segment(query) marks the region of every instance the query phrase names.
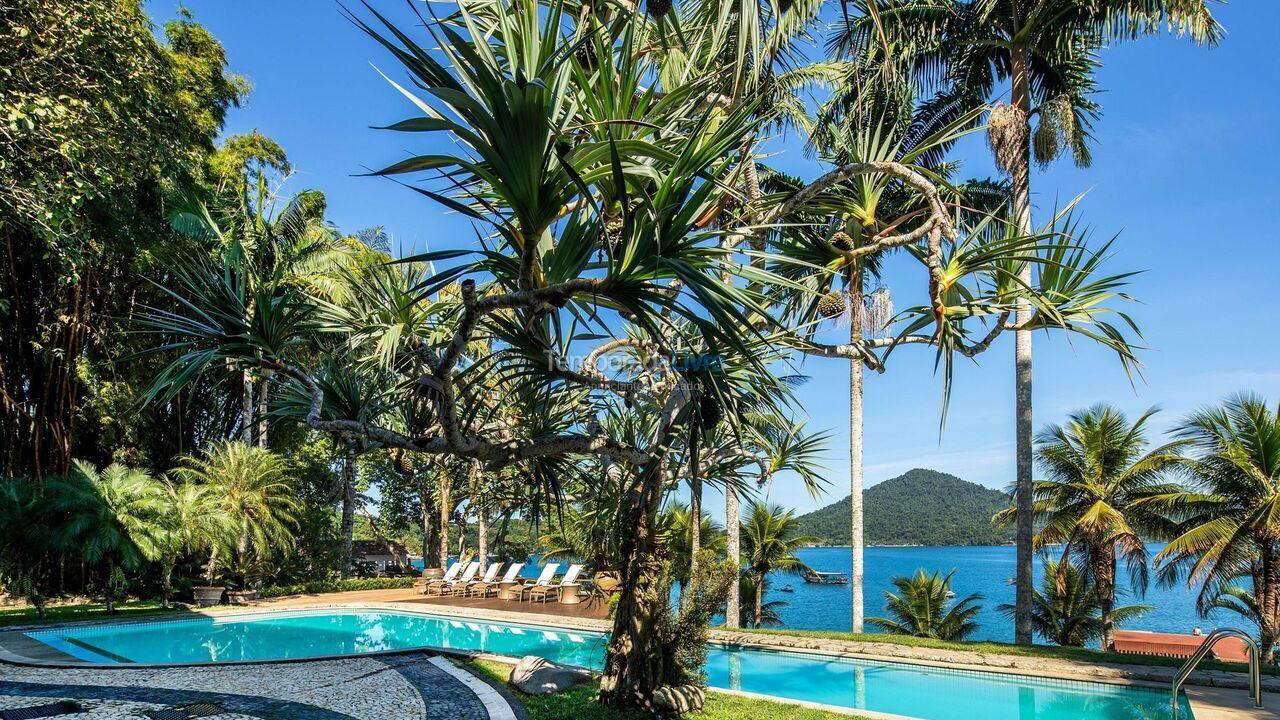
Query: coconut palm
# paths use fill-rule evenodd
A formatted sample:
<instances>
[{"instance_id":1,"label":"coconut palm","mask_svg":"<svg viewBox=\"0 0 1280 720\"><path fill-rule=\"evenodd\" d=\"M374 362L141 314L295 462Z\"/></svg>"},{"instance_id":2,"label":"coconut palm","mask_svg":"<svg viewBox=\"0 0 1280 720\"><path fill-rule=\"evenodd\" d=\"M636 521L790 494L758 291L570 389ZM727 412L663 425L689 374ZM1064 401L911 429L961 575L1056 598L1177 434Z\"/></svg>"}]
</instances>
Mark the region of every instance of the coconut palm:
<instances>
[{"instance_id":1,"label":"coconut palm","mask_svg":"<svg viewBox=\"0 0 1280 720\"><path fill-rule=\"evenodd\" d=\"M754 607L751 615L755 627L759 627L764 618L763 612L766 579L772 571L800 575L809 571L809 567L795 555L795 551L817 541L813 537L798 535L799 525L793 511L760 502L753 502L750 506L742 527L745 570L754 584Z\"/></svg>"},{"instance_id":2,"label":"coconut palm","mask_svg":"<svg viewBox=\"0 0 1280 720\"><path fill-rule=\"evenodd\" d=\"M1223 610L1233 613L1255 626L1260 626L1261 608L1254 594L1244 587L1236 585L1228 585L1217 589L1207 604L1207 611Z\"/></svg>"},{"instance_id":3,"label":"coconut palm","mask_svg":"<svg viewBox=\"0 0 1280 720\"><path fill-rule=\"evenodd\" d=\"M931 576L921 569L912 577L899 576L892 581L898 592L886 591L886 610L890 617L868 617L867 623L887 633L945 640L963 640L977 630L978 626L974 619L981 609L979 602L982 598L981 593L974 593L958 601L953 600L950 583L955 569L943 576L936 570Z\"/></svg>"},{"instance_id":4,"label":"coconut palm","mask_svg":"<svg viewBox=\"0 0 1280 720\"><path fill-rule=\"evenodd\" d=\"M182 463L173 473L184 482L206 486L211 490L211 502L225 514L234 528L232 544L212 544L205 577L211 584L215 578L219 551L233 553L238 565L245 566L251 559L251 552L260 558L291 548L301 506L294 487L288 480L285 460L268 450L237 441L226 441L215 444L197 455L183 457ZM247 578L241 577L242 587Z\"/></svg>"},{"instance_id":5,"label":"coconut palm","mask_svg":"<svg viewBox=\"0 0 1280 720\"><path fill-rule=\"evenodd\" d=\"M1082 571L1069 562L1065 563L1046 558L1044 563L1041 586L1036 590L1033 616L1036 633L1054 643L1062 646L1083 647L1089 642L1102 637L1106 627L1102 619L1102 605L1088 573ZM1130 619L1138 618L1152 607L1144 604L1110 608L1111 623L1117 627ZM998 609L1011 619L1016 611L1015 604L1001 604Z\"/></svg>"},{"instance_id":6,"label":"coconut palm","mask_svg":"<svg viewBox=\"0 0 1280 720\"><path fill-rule=\"evenodd\" d=\"M997 166L1013 178L1013 219L1022 234L1031 234L1030 174L1032 157L1044 166L1069 148L1078 165L1090 163L1091 125L1101 111L1094 99L1099 50L1108 45L1158 33L1166 26L1200 44L1216 44L1224 33L1209 11L1209 0L1101 0L853 0L859 11L847 16L833 43L854 58L885 53L902 61L908 74L940 92L935 104L956 113L983 106L1008 83L1011 103L994 105L988 120L989 137ZM1014 625L1017 642L1031 643L1033 462L1032 373L1031 331L1036 328L1031 299L1021 298L1015 315L1016 491L1018 508L1016 596L1019 609ZM1033 285L1032 264L1021 263L1021 282ZM1039 118L1034 133L1030 126L1031 117Z\"/></svg>"},{"instance_id":7,"label":"coconut palm","mask_svg":"<svg viewBox=\"0 0 1280 720\"><path fill-rule=\"evenodd\" d=\"M693 518L689 504L674 502L664 509L659 521L663 543L674 567L675 580L680 587L682 595L694 566L693 559L694 537ZM699 549L709 551L720 557L725 551L725 536L722 526L706 514L702 514L699 525Z\"/></svg>"},{"instance_id":8,"label":"coconut palm","mask_svg":"<svg viewBox=\"0 0 1280 720\"><path fill-rule=\"evenodd\" d=\"M46 497L52 512L65 518L60 528L63 544L77 548L87 564L105 564L106 611L110 614L115 612L116 591L125 585L124 571L137 569L146 561L157 559L161 552L160 540L164 531L164 488L145 471L115 463L100 471L86 461L74 461L72 475L50 481L46 486Z\"/></svg>"},{"instance_id":9,"label":"coconut palm","mask_svg":"<svg viewBox=\"0 0 1280 720\"><path fill-rule=\"evenodd\" d=\"M1034 516L1041 529L1034 538L1036 549L1062 544L1064 560L1057 566L1064 571L1071 567L1068 556L1078 556L1093 585L1100 605L1103 648L1110 649L1114 645L1112 609L1116 595L1116 565L1123 560L1128 569L1132 586L1144 593L1149 575L1145 538L1170 536L1175 525L1167 518L1161 498L1181 489L1164 478L1181 464L1178 440L1149 449L1144 429L1156 410L1148 410L1130 424L1125 414L1110 406L1098 405L1072 413L1065 425L1047 425L1037 436L1036 458L1046 478L1035 484ZM1016 506L1000 512L994 520L1007 523L1017 515Z\"/></svg>"},{"instance_id":10,"label":"coconut palm","mask_svg":"<svg viewBox=\"0 0 1280 720\"><path fill-rule=\"evenodd\" d=\"M172 595L172 575L179 558L188 553L207 552L219 545L233 544L237 528L217 495L215 486L190 482L170 481L163 483L165 511L161 530L156 539L162 570L162 605L168 609Z\"/></svg>"},{"instance_id":11,"label":"coconut palm","mask_svg":"<svg viewBox=\"0 0 1280 720\"><path fill-rule=\"evenodd\" d=\"M1192 458L1188 470L1194 488L1161 498L1185 518L1177 534L1155 558L1162 582L1173 583L1185 573L1189 585L1201 585L1196 606L1204 613L1236 577L1250 577L1259 612L1260 650L1266 663L1273 662L1280 600L1280 502L1280 414L1257 395L1243 393L1231 397L1218 406L1196 411L1182 421L1175 433L1188 444Z\"/></svg>"},{"instance_id":12,"label":"coconut palm","mask_svg":"<svg viewBox=\"0 0 1280 720\"><path fill-rule=\"evenodd\" d=\"M742 573L739 578L741 602L740 613L749 627L780 627L784 625L780 611L788 605L787 601L777 600L763 602L757 605L756 600L757 587L754 579L750 573ZM767 593L769 583L767 579L761 589ZM759 614L757 618L757 607Z\"/></svg>"}]
</instances>

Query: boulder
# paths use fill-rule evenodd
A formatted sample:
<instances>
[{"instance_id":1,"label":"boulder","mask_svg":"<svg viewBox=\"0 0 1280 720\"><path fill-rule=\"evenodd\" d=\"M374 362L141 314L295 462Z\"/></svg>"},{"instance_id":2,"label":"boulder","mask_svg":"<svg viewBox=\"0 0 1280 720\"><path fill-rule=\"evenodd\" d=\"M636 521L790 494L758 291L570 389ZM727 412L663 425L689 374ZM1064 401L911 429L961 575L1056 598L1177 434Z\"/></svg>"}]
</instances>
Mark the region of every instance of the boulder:
<instances>
[{"instance_id":1,"label":"boulder","mask_svg":"<svg viewBox=\"0 0 1280 720\"><path fill-rule=\"evenodd\" d=\"M513 669L507 682L524 693L531 695L547 695L562 692L592 679L591 673L583 669L557 664L536 656L524 656Z\"/></svg>"},{"instance_id":2,"label":"boulder","mask_svg":"<svg viewBox=\"0 0 1280 720\"><path fill-rule=\"evenodd\" d=\"M697 685L682 685L680 686L663 686L654 691L653 698L653 704L655 709L663 713L681 715L701 710L705 700L705 690Z\"/></svg>"}]
</instances>

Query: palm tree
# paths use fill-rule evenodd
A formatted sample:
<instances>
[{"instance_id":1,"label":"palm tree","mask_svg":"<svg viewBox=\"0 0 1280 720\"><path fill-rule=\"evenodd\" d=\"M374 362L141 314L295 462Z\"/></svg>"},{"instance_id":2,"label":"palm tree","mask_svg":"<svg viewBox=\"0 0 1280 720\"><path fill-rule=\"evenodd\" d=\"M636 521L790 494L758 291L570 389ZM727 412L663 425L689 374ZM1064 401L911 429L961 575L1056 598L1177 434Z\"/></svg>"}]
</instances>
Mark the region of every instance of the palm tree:
<instances>
[{"instance_id":1,"label":"palm tree","mask_svg":"<svg viewBox=\"0 0 1280 720\"><path fill-rule=\"evenodd\" d=\"M214 486L194 483L169 481L163 484L165 512L161 531L158 536L159 559L162 564L162 605L168 609L172 595L172 574L179 558L187 553L208 551L220 544L229 545L235 540L236 526L220 502Z\"/></svg>"},{"instance_id":2,"label":"palm tree","mask_svg":"<svg viewBox=\"0 0 1280 720\"><path fill-rule=\"evenodd\" d=\"M1069 147L1078 165L1090 163L1090 130L1101 109L1091 96L1097 89L1098 51L1109 44L1155 34L1167 26L1201 44L1216 44L1224 34L1204 0L900 0L854 0L864 12L846 20L834 43L856 57L874 54L877 47L892 48L922 83L941 86L936 104L960 112L985 105L1008 82L1011 103L994 105L988 121L989 138L998 168L1013 177L1013 221L1024 235L1033 231L1030 195L1031 156L1044 166ZM1030 299L1020 298L1015 309L1015 367L1017 556L1015 637L1018 643L1032 643L1033 468L1032 365L1031 331L1037 327ZM1032 285L1032 265L1021 263L1021 282ZM1029 120L1039 117L1033 134Z\"/></svg>"},{"instance_id":3,"label":"palm tree","mask_svg":"<svg viewBox=\"0 0 1280 720\"><path fill-rule=\"evenodd\" d=\"M243 567L249 562L251 552L264 557L275 551L285 551L292 546L301 506L292 483L288 482L285 460L268 450L237 441L218 442L198 455L185 457L174 473L186 483L201 484L210 488L213 502L229 519L234 528L234 546L212 544L206 572L206 580L212 584L216 575L217 556L220 550L233 551L238 564ZM242 575L241 585L247 580Z\"/></svg>"},{"instance_id":4,"label":"palm tree","mask_svg":"<svg viewBox=\"0 0 1280 720\"><path fill-rule=\"evenodd\" d=\"M781 610L789 604L785 601L777 600L764 602L757 604L757 587L754 579L750 573L742 573L739 579L741 604L740 605L740 615L745 618L748 626L757 628L762 627L779 627L784 624L781 615ZM768 583L767 578L761 589L767 593Z\"/></svg>"},{"instance_id":5,"label":"palm tree","mask_svg":"<svg viewBox=\"0 0 1280 720\"><path fill-rule=\"evenodd\" d=\"M1084 647L1089 641L1102 637L1106 627L1102 619L1102 604L1088 575L1069 562L1064 563L1046 558L1044 563L1041 587L1036 590L1033 617L1036 633L1060 646ZM1110 612L1112 624L1118 626L1131 618L1139 617L1152 607L1144 605L1131 605L1122 607L1112 607ZM998 609L1011 619L1016 611L1014 604L1001 604Z\"/></svg>"},{"instance_id":6,"label":"palm tree","mask_svg":"<svg viewBox=\"0 0 1280 720\"><path fill-rule=\"evenodd\" d=\"M978 603L982 598L981 593L975 593L955 602L950 587L954 569L944 577L937 570L931 576L921 569L912 577L899 576L892 581L898 592L886 591L886 610L891 617L871 617L866 620L869 624L891 634L906 635L952 641L964 639L978 629L974 618L982 608Z\"/></svg>"},{"instance_id":7,"label":"palm tree","mask_svg":"<svg viewBox=\"0 0 1280 720\"><path fill-rule=\"evenodd\" d=\"M673 565L675 580L681 589L682 598L693 568L694 538L693 517L689 505L675 501L665 508L659 519L660 536ZM718 557L725 553L725 536L723 528L707 514L702 514L699 525L699 551L704 550L712 552Z\"/></svg>"},{"instance_id":8,"label":"palm tree","mask_svg":"<svg viewBox=\"0 0 1280 720\"><path fill-rule=\"evenodd\" d=\"M1261 608L1254 594L1246 588L1235 585L1228 585L1217 589L1207 605L1207 610L1224 610L1234 613L1255 626L1260 626Z\"/></svg>"},{"instance_id":9,"label":"palm tree","mask_svg":"<svg viewBox=\"0 0 1280 720\"><path fill-rule=\"evenodd\" d=\"M58 521L51 516L40 484L27 477L0 477L0 535L6 539L0 546L0 583L11 597L24 597L36 608L41 620L46 618L46 597L41 588L44 564L50 556L62 549L58 532Z\"/></svg>"},{"instance_id":10,"label":"palm tree","mask_svg":"<svg viewBox=\"0 0 1280 720\"><path fill-rule=\"evenodd\" d=\"M1185 518L1176 536L1155 558L1162 582L1173 583L1185 571L1189 585L1201 584L1196 606L1203 614L1236 577L1250 577L1259 612L1260 649L1265 663L1273 662L1277 628L1277 607L1280 602L1280 505L1280 414L1257 395L1242 393L1229 398L1219 406L1198 410L1182 421L1175 434L1189 445L1192 456L1188 469L1194 488L1161 499Z\"/></svg>"},{"instance_id":11,"label":"palm tree","mask_svg":"<svg viewBox=\"0 0 1280 720\"><path fill-rule=\"evenodd\" d=\"M1140 593L1146 591L1148 562L1144 537L1167 537L1174 531L1160 499L1180 489L1162 478L1182 462L1177 440L1149 450L1144 428L1156 410L1148 410L1131 424L1123 413L1105 404L1072 413L1065 425L1049 425L1037 435L1036 458L1047 478L1035 483L1034 519L1043 527L1033 540L1037 549L1063 544L1064 561L1057 566L1064 571L1072 566L1065 558L1073 554L1079 557L1095 589L1101 610L1103 649L1111 649L1114 643L1112 610L1116 595L1116 563L1125 561L1133 584ZM1016 506L997 514L996 522L1007 522L1016 516Z\"/></svg>"},{"instance_id":12,"label":"palm tree","mask_svg":"<svg viewBox=\"0 0 1280 720\"><path fill-rule=\"evenodd\" d=\"M76 546L88 564L105 563L106 612L115 613L115 593L125 584L124 571L135 570L144 563L160 556L160 539L164 530L164 495L162 486L145 471L114 463L100 472L89 463L76 460L70 476L49 481L46 490L51 511L66 518L60 529L64 544Z\"/></svg>"},{"instance_id":13,"label":"palm tree","mask_svg":"<svg viewBox=\"0 0 1280 720\"><path fill-rule=\"evenodd\" d=\"M808 571L809 567L793 553L800 548L816 542L816 538L798 535L799 524L792 510L784 510L776 505L767 505L761 502L752 502L742 527L745 569L754 584L754 608L751 614L755 627L759 627L762 621L766 579L770 572L780 572L798 575Z\"/></svg>"}]
</instances>

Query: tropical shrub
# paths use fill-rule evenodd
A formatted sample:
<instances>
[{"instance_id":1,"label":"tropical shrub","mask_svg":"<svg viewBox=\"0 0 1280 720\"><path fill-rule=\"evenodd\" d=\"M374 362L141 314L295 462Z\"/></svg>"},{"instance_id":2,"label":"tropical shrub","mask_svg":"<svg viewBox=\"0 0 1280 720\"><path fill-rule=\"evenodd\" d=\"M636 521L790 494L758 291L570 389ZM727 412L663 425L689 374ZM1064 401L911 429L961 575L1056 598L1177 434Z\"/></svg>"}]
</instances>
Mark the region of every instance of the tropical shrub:
<instances>
[{"instance_id":1,"label":"tropical shrub","mask_svg":"<svg viewBox=\"0 0 1280 720\"><path fill-rule=\"evenodd\" d=\"M1035 633L1060 646L1083 647L1089 642L1103 637L1106 626L1102 613L1103 605L1088 574L1071 564L1045 559L1041 585L1035 591L1032 615ZM1110 625L1118 627L1131 619L1136 619L1152 607L1145 605L1133 605L1121 607L1111 607ZM1017 610L1015 605L1006 603L999 606L1000 612L1012 619Z\"/></svg>"},{"instance_id":2,"label":"tropical shrub","mask_svg":"<svg viewBox=\"0 0 1280 720\"><path fill-rule=\"evenodd\" d=\"M259 591L259 597L268 598L296 595L334 593L339 592L413 588L418 579L414 577L401 577L399 578L384 578L336 579L310 582L288 585L276 585L263 587Z\"/></svg>"}]
</instances>

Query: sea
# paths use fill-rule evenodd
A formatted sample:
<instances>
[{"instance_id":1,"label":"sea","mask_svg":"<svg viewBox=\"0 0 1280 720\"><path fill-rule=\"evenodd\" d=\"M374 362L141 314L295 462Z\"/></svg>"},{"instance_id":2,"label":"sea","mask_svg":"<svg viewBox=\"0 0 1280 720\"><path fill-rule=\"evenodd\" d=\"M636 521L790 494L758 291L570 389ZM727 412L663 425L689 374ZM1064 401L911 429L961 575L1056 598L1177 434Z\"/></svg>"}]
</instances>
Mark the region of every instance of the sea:
<instances>
[{"instance_id":1,"label":"sea","mask_svg":"<svg viewBox=\"0 0 1280 720\"><path fill-rule=\"evenodd\" d=\"M951 586L958 600L974 593L981 594L978 630L968 639L1013 642L1013 621L999 610L999 605L1014 603L1015 548L1011 546L936 546L928 547L867 547L864 556L865 615L884 615L885 592L891 590L894 577L914 574L917 570L949 572L955 570ZM1129 585L1127 571L1122 565L1118 570L1118 605L1139 604L1152 606L1142 616L1127 623L1125 629L1189 634L1197 627L1207 630L1218 626L1235 626L1254 632L1255 628L1235 614L1221 610L1202 618L1195 609L1196 589L1188 588L1184 582L1172 587L1160 586L1153 571L1145 595L1138 595ZM851 627L851 594L849 586L806 584L800 576L774 572L768 579L766 600L786 603L777 610L785 629L849 631ZM796 556L817 571L850 573L851 561L849 547L817 547L799 549ZM539 560L535 555L520 575L531 579L539 574ZM1035 559L1035 579L1040 583L1042 558ZM1154 544L1148 546L1148 557L1154 557L1163 546Z\"/></svg>"},{"instance_id":2,"label":"sea","mask_svg":"<svg viewBox=\"0 0 1280 720\"><path fill-rule=\"evenodd\" d=\"M866 547L864 557L865 615L884 615L885 591L893 590L892 579L898 576L914 574L917 570L949 572L955 570L951 586L958 600L976 592L982 595L977 631L968 639L1013 642L1013 621L998 610L1000 605L1014 603L1015 548L1011 546L982 546L974 547ZM1207 629L1224 625L1247 626L1246 622L1236 614L1220 610L1206 618L1197 615L1195 600L1198 589L1189 589L1184 581L1173 587L1160 587L1153 571L1144 597L1137 595L1129 585L1127 572L1122 563L1117 571L1120 596L1116 604L1140 604L1153 606L1141 616L1123 627L1127 629L1190 634L1197 627ZM779 611L784 628L847 631L851 629L851 594L848 586L807 584L800 577L775 573L770 578L766 599L787 602ZM852 562L848 546L799 549L797 556L817 571L849 573ZM1035 558L1035 577L1038 584L1041 578L1041 558ZM1163 546L1148 545L1148 557L1154 557ZM784 586L794 589L791 593L779 592Z\"/></svg>"}]
</instances>

